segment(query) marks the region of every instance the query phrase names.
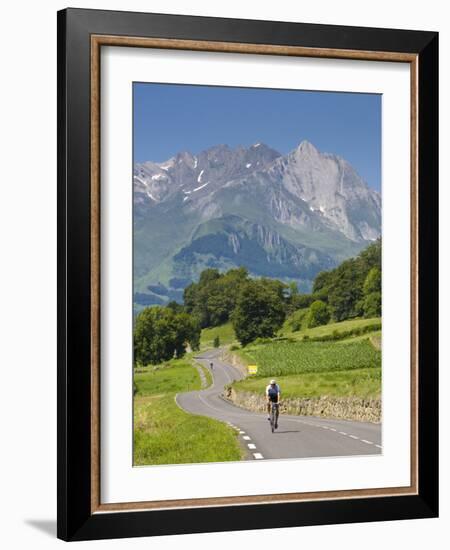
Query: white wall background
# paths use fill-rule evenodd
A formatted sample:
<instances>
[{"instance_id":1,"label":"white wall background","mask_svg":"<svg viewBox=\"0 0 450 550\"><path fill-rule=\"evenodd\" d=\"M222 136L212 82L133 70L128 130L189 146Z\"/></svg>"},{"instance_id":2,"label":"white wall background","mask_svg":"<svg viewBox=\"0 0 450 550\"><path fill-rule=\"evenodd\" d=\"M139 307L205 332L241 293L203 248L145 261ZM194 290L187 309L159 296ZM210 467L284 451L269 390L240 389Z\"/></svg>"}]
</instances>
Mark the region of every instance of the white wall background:
<instances>
[{"instance_id":1,"label":"white wall background","mask_svg":"<svg viewBox=\"0 0 450 550\"><path fill-rule=\"evenodd\" d=\"M66 7L66 3L55 0L37 3L27 0L16 4L8 3L2 7L0 110L0 150L3 154L0 164L0 259L0 366L1 370L0 417L1 426L0 479L0 544L8 550L32 545L35 550L51 548L64 543L55 539L56 497L56 10ZM433 30L440 32L441 156L441 281L450 280L449 239L450 222L443 209L450 201L448 151L450 147L449 115L450 79L450 23L445 4L437 0L422 1L410 0L406 9L404 3L381 0L374 4L351 0L310 2L238 0L216 3L205 0L169 0L137 1L76 1L76 7L111 9L337 24ZM450 534L450 488L448 467L450 456L449 402L448 398L450 354L442 345L441 354L441 519L194 535L155 538L150 541L154 549L194 548L198 550L248 546L286 546L321 549L326 547L369 550L401 545L413 550L428 546L432 540L438 549ZM148 547L149 538L82 543L87 548L104 545L109 548ZM447 316L441 313L441 341L445 340L450 328ZM450 306L448 288L441 287L441 311Z\"/></svg>"}]
</instances>

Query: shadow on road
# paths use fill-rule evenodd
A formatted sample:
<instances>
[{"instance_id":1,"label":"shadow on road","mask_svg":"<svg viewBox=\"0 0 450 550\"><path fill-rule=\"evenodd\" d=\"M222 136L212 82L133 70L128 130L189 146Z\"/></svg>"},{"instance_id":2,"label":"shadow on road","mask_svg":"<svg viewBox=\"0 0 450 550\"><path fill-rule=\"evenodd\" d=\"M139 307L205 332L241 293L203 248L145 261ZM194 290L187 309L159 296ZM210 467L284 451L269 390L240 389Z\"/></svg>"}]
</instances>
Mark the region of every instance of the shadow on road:
<instances>
[{"instance_id":1,"label":"shadow on road","mask_svg":"<svg viewBox=\"0 0 450 550\"><path fill-rule=\"evenodd\" d=\"M276 434L289 433L300 433L300 430L276 430L274 433Z\"/></svg>"}]
</instances>

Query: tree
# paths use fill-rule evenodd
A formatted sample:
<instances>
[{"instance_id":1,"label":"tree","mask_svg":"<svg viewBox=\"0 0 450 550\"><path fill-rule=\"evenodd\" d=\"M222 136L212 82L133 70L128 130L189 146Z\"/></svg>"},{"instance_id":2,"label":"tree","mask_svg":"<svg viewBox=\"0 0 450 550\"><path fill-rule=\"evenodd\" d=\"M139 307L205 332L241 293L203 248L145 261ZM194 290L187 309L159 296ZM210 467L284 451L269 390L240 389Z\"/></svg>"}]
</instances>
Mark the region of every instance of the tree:
<instances>
[{"instance_id":1,"label":"tree","mask_svg":"<svg viewBox=\"0 0 450 550\"><path fill-rule=\"evenodd\" d=\"M311 304L309 310L307 323L309 328L324 325L328 323L330 319L330 312L328 307L323 301L317 300Z\"/></svg>"},{"instance_id":2,"label":"tree","mask_svg":"<svg viewBox=\"0 0 450 550\"><path fill-rule=\"evenodd\" d=\"M134 330L134 359L136 363L146 364L151 363L157 363L171 358L174 354L174 335L171 330L168 321L173 312L162 307L158 306L145 308L136 318Z\"/></svg>"},{"instance_id":3,"label":"tree","mask_svg":"<svg viewBox=\"0 0 450 550\"><path fill-rule=\"evenodd\" d=\"M200 336L201 329L198 320L186 313L181 313L173 316L172 321L172 325L175 337L174 342L176 356L179 357L183 356L186 351L186 344L189 343L193 350L199 350Z\"/></svg>"},{"instance_id":4,"label":"tree","mask_svg":"<svg viewBox=\"0 0 450 550\"><path fill-rule=\"evenodd\" d=\"M360 253L358 257L363 265L365 269L366 273L373 267L377 267L381 270L381 259L382 249L381 238L380 238L363 250Z\"/></svg>"},{"instance_id":5,"label":"tree","mask_svg":"<svg viewBox=\"0 0 450 550\"><path fill-rule=\"evenodd\" d=\"M185 311L183 304L181 304L173 300L167 303L166 307L171 309L175 312L173 313L181 313Z\"/></svg>"},{"instance_id":6,"label":"tree","mask_svg":"<svg viewBox=\"0 0 450 550\"><path fill-rule=\"evenodd\" d=\"M332 283L333 275L333 271L323 271L318 273L314 280L313 287L313 294L316 294L324 290L327 291Z\"/></svg>"},{"instance_id":7,"label":"tree","mask_svg":"<svg viewBox=\"0 0 450 550\"><path fill-rule=\"evenodd\" d=\"M242 345L244 346L258 337L272 337L275 333L283 324L285 317L285 305L283 301L275 288L263 280L248 280L241 289L237 299L236 307L232 315L232 321L236 336Z\"/></svg>"},{"instance_id":8,"label":"tree","mask_svg":"<svg viewBox=\"0 0 450 550\"><path fill-rule=\"evenodd\" d=\"M364 282L363 289L364 297L363 295L361 306L366 318L381 316L381 272L378 266L374 266L369 271Z\"/></svg>"},{"instance_id":9,"label":"tree","mask_svg":"<svg viewBox=\"0 0 450 550\"><path fill-rule=\"evenodd\" d=\"M193 349L198 349L200 338L200 325L194 317L186 313L176 313L170 308L157 306L146 308L136 317L134 331L134 359L136 363L146 364L150 363L155 364L173 358L175 354L179 357L185 353L188 342Z\"/></svg>"},{"instance_id":10,"label":"tree","mask_svg":"<svg viewBox=\"0 0 450 550\"><path fill-rule=\"evenodd\" d=\"M290 305L290 309L294 311L299 309L308 308L314 300L313 296L310 294L301 294L299 293L291 298Z\"/></svg>"},{"instance_id":11,"label":"tree","mask_svg":"<svg viewBox=\"0 0 450 550\"><path fill-rule=\"evenodd\" d=\"M341 321L350 318L358 317L362 312L359 305L363 294L362 288L365 277L358 269L357 263L355 259L351 259L342 263L335 271L334 280L329 288L328 302L333 316L336 321Z\"/></svg>"},{"instance_id":12,"label":"tree","mask_svg":"<svg viewBox=\"0 0 450 550\"><path fill-rule=\"evenodd\" d=\"M381 270L376 266L371 268L367 275L367 276L364 282L363 289L365 295L375 292L381 292Z\"/></svg>"},{"instance_id":13,"label":"tree","mask_svg":"<svg viewBox=\"0 0 450 550\"><path fill-rule=\"evenodd\" d=\"M236 299L240 288L248 277L248 272L244 267L234 269L230 269L227 273L220 274L217 269L206 269L201 274L198 282L192 284L185 288L184 293L184 303L187 312L196 316L199 320L202 328L213 326L218 326L228 321L236 303Z\"/></svg>"},{"instance_id":14,"label":"tree","mask_svg":"<svg viewBox=\"0 0 450 550\"><path fill-rule=\"evenodd\" d=\"M363 301L363 305L364 315L366 318L375 317L379 317L381 314L381 292L377 291L370 293L366 295Z\"/></svg>"},{"instance_id":15,"label":"tree","mask_svg":"<svg viewBox=\"0 0 450 550\"><path fill-rule=\"evenodd\" d=\"M298 287L297 283L295 281L291 281L288 285L289 292L289 296L291 299L299 294Z\"/></svg>"},{"instance_id":16,"label":"tree","mask_svg":"<svg viewBox=\"0 0 450 550\"><path fill-rule=\"evenodd\" d=\"M307 316L309 312L309 308L301 308L303 309L298 309L289 317L289 321L288 321L291 328L292 332L296 332L300 330L304 324L305 319Z\"/></svg>"},{"instance_id":17,"label":"tree","mask_svg":"<svg viewBox=\"0 0 450 550\"><path fill-rule=\"evenodd\" d=\"M220 338L219 336L215 336L214 341L213 339L213 344L214 348L216 348L220 347Z\"/></svg>"},{"instance_id":18,"label":"tree","mask_svg":"<svg viewBox=\"0 0 450 550\"><path fill-rule=\"evenodd\" d=\"M381 240L379 239L362 251L355 258L351 258L343 262L336 268L326 272L322 272L317 275L313 287L313 297L328 303L332 317L337 321L357 317L365 314L364 304L366 296L372 292L381 292Z\"/></svg>"}]
</instances>

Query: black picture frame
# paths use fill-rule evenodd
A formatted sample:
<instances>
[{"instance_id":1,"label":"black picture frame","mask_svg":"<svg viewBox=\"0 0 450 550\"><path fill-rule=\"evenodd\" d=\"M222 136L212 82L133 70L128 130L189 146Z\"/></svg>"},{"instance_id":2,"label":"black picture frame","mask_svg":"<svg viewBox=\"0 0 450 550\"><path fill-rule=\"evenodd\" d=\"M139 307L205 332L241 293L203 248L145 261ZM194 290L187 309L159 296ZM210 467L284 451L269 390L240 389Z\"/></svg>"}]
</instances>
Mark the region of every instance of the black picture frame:
<instances>
[{"instance_id":1,"label":"black picture frame","mask_svg":"<svg viewBox=\"0 0 450 550\"><path fill-rule=\"evenodd\" d=\"M278 22L77 9L58 11L58 426L58 514L57 537L67 541L268 528L437 517L438 513L438 33L430 32ZM400 52L417 55L418 65L418 227L418 450L418 492L414 495L238 505L93 513L91 500L93 479L91 452L91 363L92 351L91 328L91 133L91 35L127 36L334 49L348 51Z\"/></svg>"}]
</instances>

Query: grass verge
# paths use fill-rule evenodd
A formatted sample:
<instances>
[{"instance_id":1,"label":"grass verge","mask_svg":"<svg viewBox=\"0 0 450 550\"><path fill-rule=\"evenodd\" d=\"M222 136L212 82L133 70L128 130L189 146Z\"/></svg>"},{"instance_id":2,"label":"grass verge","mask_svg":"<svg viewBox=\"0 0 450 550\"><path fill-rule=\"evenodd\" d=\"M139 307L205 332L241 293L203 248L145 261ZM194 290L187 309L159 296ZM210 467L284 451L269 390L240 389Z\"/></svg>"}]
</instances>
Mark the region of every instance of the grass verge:
<instances>
[{"instance_id":1,"label":"grass verge","mask_svg":"<svg viewBox=\"0 0 450 550\"><path fill-rule=\"evenodd\" d=\"M283 398L311 398L327 396L331 397L357 397L365 399L372 398L379 398L381 389L381 368L366 368L343 371L297 374L277 377L277 383L281 386ZM232 384L236 392L244 391L263 396L267 382L267 378L260 378L252 377Z\"/></svg>"},{"instance_id":2,"label":"grass verge","mask_svg":"<svg viewBox=\"0 0 450 550\"><path fill-rule=\"evenodd\" d=\"M134 399L134 466L146 465L215 462L240 460L242 452L239 445L236 432L221 422L205 417L189 414L179 408L175 400L176 393L200 389L201 384L199 374L188 358L168 362L164 365L152 366L141 369L135 376L136 393Z\"/></svg>"}]
</instances>

